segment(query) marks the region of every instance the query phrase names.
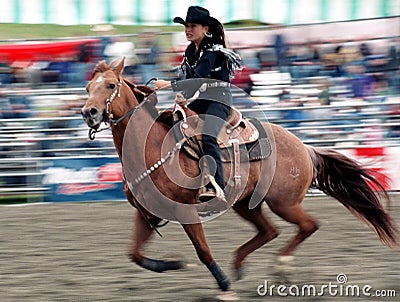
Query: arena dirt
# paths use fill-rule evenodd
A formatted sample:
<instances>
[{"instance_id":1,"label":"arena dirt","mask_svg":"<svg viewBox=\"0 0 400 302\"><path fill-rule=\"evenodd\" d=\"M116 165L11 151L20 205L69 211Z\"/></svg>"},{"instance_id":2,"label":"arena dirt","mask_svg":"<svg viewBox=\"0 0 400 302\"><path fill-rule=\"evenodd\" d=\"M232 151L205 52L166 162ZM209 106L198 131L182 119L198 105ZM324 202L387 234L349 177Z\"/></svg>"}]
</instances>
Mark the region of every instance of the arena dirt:
<instances>
[{"instance_id":1,"label":"arena dirt","mask_svg":"<svg viewBox=\"0 0 400 302\"><path fill-rule=\"evenodd\" d=\"M0 301L204 301L216 301L217 287L208 270L199 262L192 246L179 224L171 223L161 229L162 239L156 235L146 249L146 255L154 258L171 257L183 258L189 266L183 270L158 274L145 270L130 262L126 254L130 245L134 209L126 202L110 202L106 203L58 203L0 207ZM265 207L266 214L281 231L281 235L275 240L247 257L244 280L232 283L232 289L237 292L242 301L294 301L288 292L288 287L311 285L319 288L330 283L338 285L337 276L344 273L348 281L343 285L371 286L370 294L374 294L376 290L395 290L397 297L382 298L382 301L398 301L400 294L400 263L399 250L389 249L382 245L373 232L336 201L330 198L308 197L303 204L307 210L320 221L321 228L296 251L291 271L282 273L275 270L274 255L296 231L295 227L279 219ZM231 260L234 249L254 235L253 228L237 216L232 210L221 217L205 224L206 234L214 256L227 275L231 276ZM326 290L323 296L312 295L296 297L296 301L329 301L348 300L343 293L332 296ZM270 285L286 285L287 298L275 292L260 296L256 289L266 282ZM400 224L400 198L394 198L392 212L394 219ZM370 299L361 295L357 302Z\"/></svg>"}]
</instances>

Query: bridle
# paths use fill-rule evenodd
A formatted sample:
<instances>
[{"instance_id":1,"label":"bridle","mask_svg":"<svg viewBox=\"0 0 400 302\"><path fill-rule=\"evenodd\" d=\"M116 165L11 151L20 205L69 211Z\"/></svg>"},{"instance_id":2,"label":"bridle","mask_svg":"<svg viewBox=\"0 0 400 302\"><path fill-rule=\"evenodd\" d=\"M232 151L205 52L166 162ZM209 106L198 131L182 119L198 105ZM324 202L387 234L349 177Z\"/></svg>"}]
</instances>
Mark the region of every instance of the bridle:
<instances>
[{"instance_id":1,"label":"bridle","mask_svg":"<svg viewBox=\"0 0 400 302\"><path fill-rule=\"evenodd\" d=\"M105 113L106 117L106 121L110 122L113 116L111 112L111 105L112 101L116 98L116 96L120 97L120 91L122 84L121 78L120 80L119 78L117 86L112 93L109 98L106 99L106 109Z\"/></svg>"},{"instance_id":2,"label":"bridle","mask_svg":"<svg viewBox=\"0 0 400 302\"><path fill-rule=\"evenodd\" d=\"M111 125L116 125L123 120L142 108L145 104L149 104L148 103L149 98L147 97L137 106L130 110L119 118L114 120L111 110L111 103L117 98L115 97L120 97L120 91L122 86L122 82L121 78L119 78L117 86L111 94L106 100L106 109L104 113L103 112L104 117L103 122L111 124L105 128L97 129L90 128L88 136L90 140L95 140L95 134L111 128ZM140 205L138 205L135 199L133 199L135 206L148 224L150 228L152 228L161 238L162 235L158 229L159 228L164 226L170 222L168 220L160 223L156 225L150 222ZM181 148L181 143L177 144L173 150L167 154L166 158L161 159L163 164L167 160L172 157L175 152ZM149 176L154 170L158 168L153 165L150 173L150 169L146 175L141 175L141 179L136 179L136 184L140 183L143 179ZM151 82L158 79L156 78L152 78L144 84L146 86ZM123 178L126 182L124 172ZM148 96L143 91L142 93L146 96ZM136 88L136 86L133 87Z\"/></svg>"},{"instance_id":3,"label":"bridle","mask_svg":"<svg viewBox=\"0 0 400 302\"><path fill-rule=\"evenodd\" d=\"M120 91L122 86L122 82L121 78L119 78L117 86L111 94L106 100L106 108L103 114L103 122L110 125L106 127L99 129L90 128L89 131L88 136L90 140L94 140L97 133L110 129L112 125L116 126L120 122L131 115L138 110L141 109L148 100L148 98L146 98L137 106L130 110L126 113L117 119L114 119L111 110L111 103L117 98L115 97L120 97ZM154 78L151 78L145 85L147 86L151 81L158 79Z\"/></svg>"}]
</instances>

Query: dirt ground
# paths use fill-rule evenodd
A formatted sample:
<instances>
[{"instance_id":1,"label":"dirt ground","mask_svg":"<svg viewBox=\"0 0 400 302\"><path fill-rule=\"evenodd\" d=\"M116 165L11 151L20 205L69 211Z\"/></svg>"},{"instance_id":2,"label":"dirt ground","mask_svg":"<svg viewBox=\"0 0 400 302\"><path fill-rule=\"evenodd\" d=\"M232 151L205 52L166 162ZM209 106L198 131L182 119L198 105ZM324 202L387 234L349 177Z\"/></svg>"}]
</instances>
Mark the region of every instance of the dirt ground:
<instances>
[{"instance_id":1,"label":"dirt ground","mask_svg":"<svg viewBox=\"0 0 400 302\"><path fill-rule=\"evenodd\" d=\"M193 248L180 226L172 223L161 229L163 237L155 237L147 247L146 255L157 258L176 256L184 259L188 265L186 269L159 274L142 269L129 261L127 251L131 242L132 215L134 210L128 203L120 202L103 203L63 203L0 207L0 301L197 301L216 301L217 289L215 282L206 268L199 262ZM295 227L281 220L265 208L268 217L280 228L281 236L249 256L246 264L245 279L232 283L232 287L243 301L310 301L365 300L400 301L400 263L399 250L389 249L382 245L373 232L333 199L318 197L308 197L304 203L305 208L320 221L321 228L296 251L291 271L279 274L274 267L274 255L295 232ZM230 268L232 253L234 249L253 235L252 227L238 217L232 210L218 219L205 223L206 234L215 258L227 275L232 276ZM400 224L400 197L394 197L392 215ZM348 298L356 287L375 297L368 297L360 291L359 298ZM339 283L337 278L347 278L347 282ZM379 298L378 294L392 297ZM316 290L313 294L310 285ZM331 284L331 293L327 290ZM297 287L299 294L294 293Z\"/></svg>"}]
</instances>

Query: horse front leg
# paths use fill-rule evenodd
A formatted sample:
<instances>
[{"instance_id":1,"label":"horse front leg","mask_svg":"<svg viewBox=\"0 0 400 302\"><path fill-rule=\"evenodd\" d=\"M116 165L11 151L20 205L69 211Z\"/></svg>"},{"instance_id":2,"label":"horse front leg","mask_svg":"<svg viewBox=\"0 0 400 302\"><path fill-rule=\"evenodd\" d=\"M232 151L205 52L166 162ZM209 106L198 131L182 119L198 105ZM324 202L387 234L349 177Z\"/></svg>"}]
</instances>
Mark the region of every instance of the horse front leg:
<instances>
[{"instance_id":1,"label":"horse front leg","mask_svg":"<svg viewBox=\"0 0 400 302\"><path fill-rule=\"evenodd\" d=\"M134 223L134 243L131 250L129 254L130 259L137 264L145 269L160 273L169 270L175 270L180 269L185 267L184 263L181 261L152 259L144 256L141 252L143 248L145 243L149 241L155 230L151 227L150 222L152 225L156 225L162 220L159 218L154 216L150 216L146 219L140 211L136 211Z\"/></svg>"},{"instance_id":2,"label":"horse front leg","mask_svg":"<svg viewBox=\"0 0 400 302\"><path fill-rule=\"evenodd\" d=\"M199 223L195 224L184 224L182 225L185 231L192 243L200 260L209 270L216 280L219 287L221 291L226 292L230 289L230 281L220 268L213 258L209 247L207 243L202 224Z\"/></svg>"}]
</instances>

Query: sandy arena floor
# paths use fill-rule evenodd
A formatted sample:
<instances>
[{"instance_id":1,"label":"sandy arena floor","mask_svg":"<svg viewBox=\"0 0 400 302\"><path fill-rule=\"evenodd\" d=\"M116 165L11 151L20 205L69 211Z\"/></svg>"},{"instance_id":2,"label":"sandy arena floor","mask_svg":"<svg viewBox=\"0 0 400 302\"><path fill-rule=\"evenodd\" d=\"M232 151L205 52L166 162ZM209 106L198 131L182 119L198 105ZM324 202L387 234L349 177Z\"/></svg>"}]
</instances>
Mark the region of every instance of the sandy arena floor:
<instances>
[{"instance_id":1,"label":"sandy arena floor","mask_svg":"<svg viewBox=\"0 0 400 302\"><path fill-rule=\"evenodd\" d=\"M157 258L173 255L183 258L188 264L187 269L159 274L144 270L130 262L126 254L131 242L132 214L134 210L127 202L109 203L63 203L0 207L0 301L203 301L216 301L217 289L215 282L206 268L200 263L187 237L179 225L172 223L161 229L164 238L156 236L147 247L146 255ZM284 274L276 273L274 269L274 254L295 232L295 227L277 218L266 206L265 211L281 231L281 236L248 257L244 281L232 282L232 289L238 293L242 301L294 301L289 291L310 284L319 291L323 285L333 284L338 286L337 276L344 273L347 279L346 285L356 286L361 289L369 285L371 295L383 294L392 295L394 289L397 297L386 298L381 301L400 301L400 263L399 250L392 250L382 245L376 236L369 228L354 217L336 201L330 198L308 197L303 204L310 213L319 219L321 228L296 251L292 271ZM206 234L215 258L227 275L231 276L230 264L233 250L253 235L252 227L243 221L232 210L221 217L205 224ZM327 301L348 300L344 292L333 297L326 287L324 294L317 297L306 296L307 292L297 297L296 301ZM256 289L266 282L271 286L286 285L286 298L274 291L272 295L260 296ZM393 202L392 215L400 225L400 198L396 197ZM357 301L372 300L361 293Z\"/></svg>"}]
</instances>

